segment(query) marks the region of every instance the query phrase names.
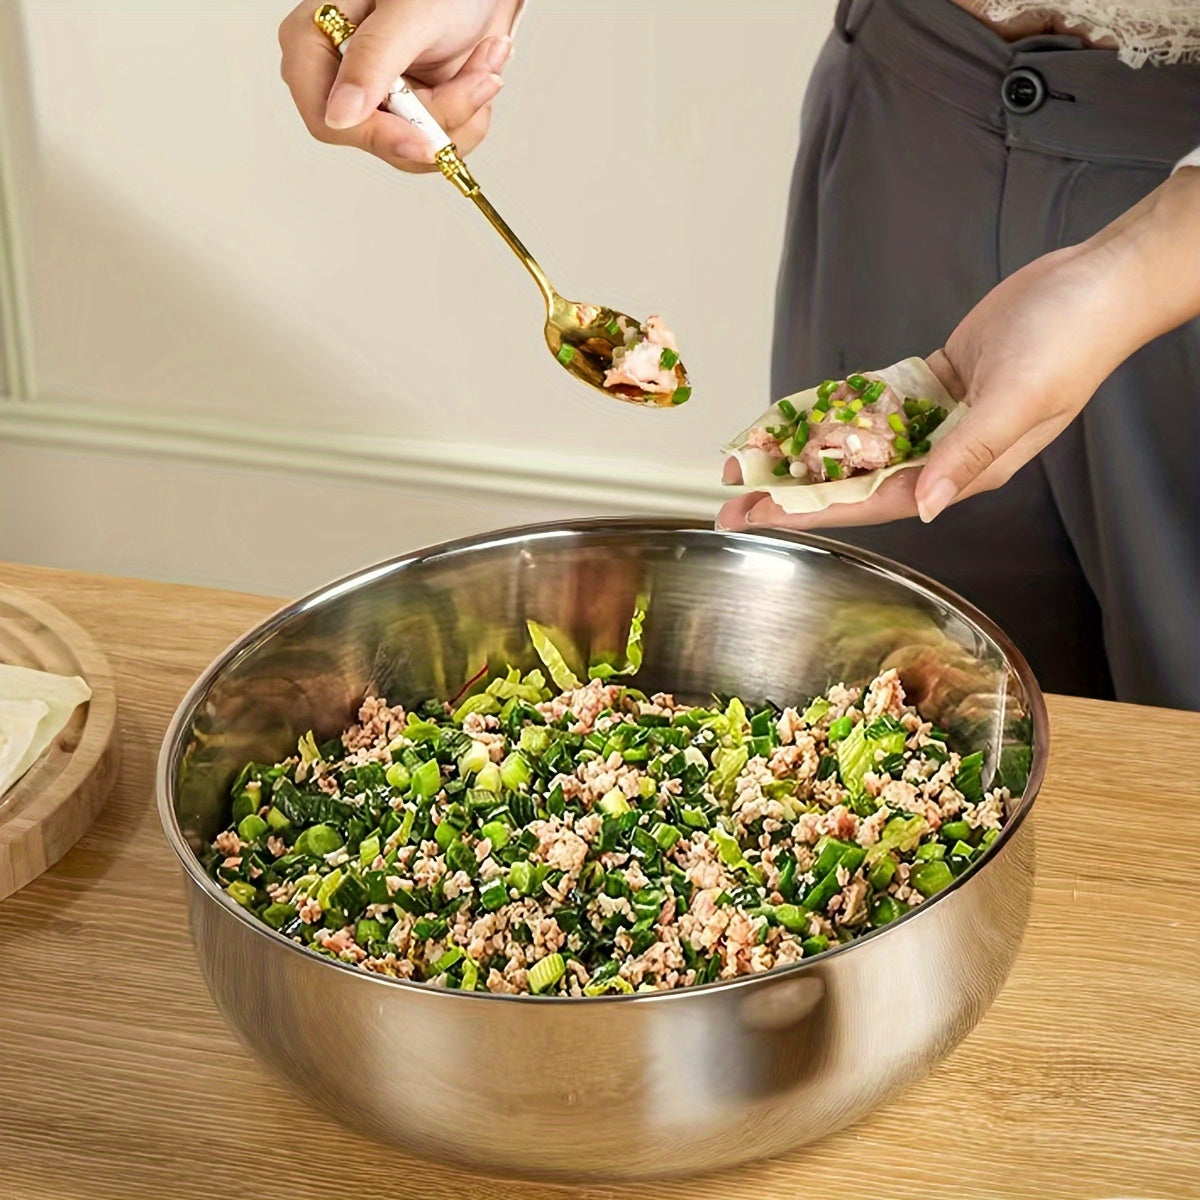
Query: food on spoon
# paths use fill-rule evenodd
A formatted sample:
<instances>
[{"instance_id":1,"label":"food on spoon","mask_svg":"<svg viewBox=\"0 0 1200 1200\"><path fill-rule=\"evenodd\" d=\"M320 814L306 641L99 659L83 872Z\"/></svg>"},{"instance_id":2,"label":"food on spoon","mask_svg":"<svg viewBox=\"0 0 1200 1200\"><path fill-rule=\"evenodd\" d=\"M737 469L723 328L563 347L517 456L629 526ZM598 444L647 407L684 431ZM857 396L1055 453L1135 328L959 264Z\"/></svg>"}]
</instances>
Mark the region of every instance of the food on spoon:
<instances>
[{"instance_id":1,"label":"food on spoon","mask_svg":"<svg viewBox=\"0 0 1200 1200\"><path fill-rule=\"evenodd\" d=\"M615 392L633 395L649 394L670 397L670 404L677 405L686 402L691 393L674 336L659 316L650 316L640 328L623 317L616 318L607 332L615 339L620 339L612 353L612 366L605 372L604 387Z\"/></svg>"},{"instance_id":2,"label":"food on spoon","mask_svg":"<svg viewBox=\"0 0 1200 1200\"><path fill-rule=\"evenodd\" d=\"M90 698L91 690L83 679L7 664L0 664L0 797L23 776L67 725L76 707Z\"/></svg>"},{"instance_id":3,"label":"food on spoon","mask_svg":"<svg viewBox=\"0 0 1200 1200\"><path fill-rule=\"evenodd\" d=\"M921 358L911 358L886 369L852 374L843 380L827 379L816 387L779 401L724 449L739 459L744 489L765 490L787 512L815 511L836 503L853 503L867 498L893 472L922 464L932 447L959 420L962 410Z\"/></svg>"},{"instance_id":4,"label":"food on spoon","mask_svg":"<svg viewBox=\"0 0 1200 1200\"><path fill-rule=\"evenodd\" d=\"M790 965L888 923L943 889L987 852L1005 822L1007 791L984 788L982 753L961 755L907 703L897 671L886 671L863 689L837 685L807 705L746 707L738 698L696 707L615 681L640 667L643 609L638 608L624 653L594 661L586 683L575 672L572 653L533 622L530 633L548 672L510 669L455 706L434 700L409 711L370 695L343 736L320 744L306 733L294 755L275 765L248 763L232 786L232 821L211 844L207 868L229 896L271 927L318 953L378 974L464 990L584 997L700 984Z\"/></svg>"}]
</instances>

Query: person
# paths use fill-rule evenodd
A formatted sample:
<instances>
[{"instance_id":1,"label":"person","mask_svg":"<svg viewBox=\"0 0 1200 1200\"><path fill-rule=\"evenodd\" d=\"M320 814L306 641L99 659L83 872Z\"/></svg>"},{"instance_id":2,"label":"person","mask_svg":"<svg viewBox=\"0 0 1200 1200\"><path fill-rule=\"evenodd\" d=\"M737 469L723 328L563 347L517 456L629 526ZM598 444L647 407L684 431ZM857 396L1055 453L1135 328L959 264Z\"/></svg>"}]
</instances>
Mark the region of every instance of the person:
<instances>
[{"instance_id":1,"label":"person","mask_svg":"<svg viewBox=\"0 0 1200 1200\"><path fill-rule=\"evenodd\" d=\"M1049 6L1022 0L842 0L805 96L778 297L772 386L775 396L921 352L969 413L919 470L898 472L868 501L790 517L761 494L740 495L723 506L717 524L729 529L824 529L934 576L992 615L1013 637L1048 690L1200 710L1200 92L1200 4L1193 0L1069 0ZM312 26L312 4L301 4L280 26L284 79L309 130L322 141L361 147L404 171L433 170L420 136L378 106L394 77L404 72L465 154L485 136L522 5L518 0L347 0L346 13L361 24L341 61Z\"/></svg>"}]
</instances>

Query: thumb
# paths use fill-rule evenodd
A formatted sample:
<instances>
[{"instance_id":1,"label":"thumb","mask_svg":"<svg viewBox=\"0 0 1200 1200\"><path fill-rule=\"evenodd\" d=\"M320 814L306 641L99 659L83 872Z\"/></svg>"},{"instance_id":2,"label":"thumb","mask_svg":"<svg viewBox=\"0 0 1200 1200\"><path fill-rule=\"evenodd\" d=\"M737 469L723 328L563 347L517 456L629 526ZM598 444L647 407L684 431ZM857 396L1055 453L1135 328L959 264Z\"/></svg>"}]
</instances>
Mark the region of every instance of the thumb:
<instances>
[{"instance_id":1,"label":"thumb","mask_svg":"<svg viewBox=\"0 0 1200 1200\"><path fill-rule=\"evenodd\" d=\"M1016 405L990 403L984 396L968 394L964 401L968 409L961 420L932 450L917 480L915 498L919 516L923 522L930 523L1015 443L1023 432Z\"/></svg>"},{"instance_id":2,"label":"thumb","mask_svg":"<svg viewBox=\"0 0 1200 1200\"><path fill-rule=\"evenodd\" d=\"M333 129L347 129L362 123L383 102L395 80L406 71L428 43L431 31L421 23L415 22L411 11L405 4L380 2L345 44L341 65L328 99L325 116L326 124Z\"/></svg>"}]
</instances>

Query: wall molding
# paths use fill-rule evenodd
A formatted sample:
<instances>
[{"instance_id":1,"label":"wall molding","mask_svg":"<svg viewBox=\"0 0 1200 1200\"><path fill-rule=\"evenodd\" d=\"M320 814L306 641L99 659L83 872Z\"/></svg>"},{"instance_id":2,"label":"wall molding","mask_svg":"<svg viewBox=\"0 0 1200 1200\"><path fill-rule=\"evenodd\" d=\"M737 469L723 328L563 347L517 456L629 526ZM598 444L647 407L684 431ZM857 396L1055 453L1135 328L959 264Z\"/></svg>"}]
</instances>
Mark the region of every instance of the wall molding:
<instances>
[{"instance_id":1,"label":"wall molding","mask_svg":"<svg viewBox=\"0 0 1200 1200\"><path fill-rule=\"evenodd\" d=\"M441 494L467 493L562 501L612 512L643 511L670 515L712 517L723 498L716 455L711 470L535 453L530 451L490 449L486 455L478 445L427 442L313 429L289 429L266 423L217 421L207 418L69 398L41 397L30 400L0 397L0 442L50 448L183 461L436 491Z\"/></svg>"}]
</instances>

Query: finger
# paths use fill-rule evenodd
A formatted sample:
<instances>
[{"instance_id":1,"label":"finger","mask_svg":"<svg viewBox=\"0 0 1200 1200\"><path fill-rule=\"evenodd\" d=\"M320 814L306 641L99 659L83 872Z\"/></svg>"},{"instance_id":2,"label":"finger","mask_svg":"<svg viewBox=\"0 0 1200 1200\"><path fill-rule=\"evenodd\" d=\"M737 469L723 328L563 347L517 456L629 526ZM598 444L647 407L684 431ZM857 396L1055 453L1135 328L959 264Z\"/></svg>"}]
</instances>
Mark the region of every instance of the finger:
<instances>
[{"instance_id":1,"label":"finger","mask_svg":"<svg viewBox=\"0 0 1200 1200\"><path fill-rule=\"evenodd\" d=\"M958 401L963 401L967 390L965 383L943 350L937 350L926 359L926 363L930 370L942 384L951 397Z\"/></svg>"},{"instance_id":2,"label":"finger","mask_svg":"<svg viewBox=\"0 0 1200 1200\"><path fill-rule=\"evenodd\" d=\"M881 524L914 516L917 512L914 495L916 470L904 470L890 477L866 500L852 504L836 504L816 512L790 514L763 493L748 493L726 503L718 515L718 527L733 530L761 528L778 528L802 531L823 528L845 528L862 525Z\"/></svg>"},{"instance_id":3,"label":"finger","mask_svg":"<svg viewBox=\"0 0 1200 1200\"><path fill-rule=\"evenodd\" d=\"M740 463L736 457L732 456L726 459L723 470L723 483L730 485L740 485L743 481L742 473Z\"/></svg>"},{"instance_id":4,"label":"finger","mask_svg":"<svg viewBox=\"0 0 1200 1200\"><path fill-rule=\"evenodd\" d=\"M394 82L422 52L436 34L422 7L415 9L396 0L380 0L373 11L363 20L352 37L344 44L340 67L326 106L325 120L330 129L343 130L362 123L384 100Z\"/></svg>"},{"instance_id":5,"label":"finger","mask_svg":"<svg viewBox=\"0 0 1200 1200\"><path fill-rule=\"evenodd\" d=\"M457 142L457 131L471 120L479 110L493 100L503 86L503 80L500 73L511 52L511 40L506 37L485 38L476 48L462 68L452 79L431 89L428 95L427 105L435 118Z\"/></svg>"},{"instance_id":6,"label":"finger","mask_svg":"<svg viewBox=\"0 0 1200 1200\"><path fill-rule=\"evenodd\" d=\"M923 522L930 522L962 493L987 472L1030 430L1025 406L1017 403L989 403L981 396L972 402L965 416L932 450L922 470L916 491L918 511Z\"/></svg>"},{"instance_id":7,"label":"finger","mask_svg":"<svg viewBox=\"0 0 1200 1200\"><path fill-rule=\"evenodd\" d=\"M489 128L493 110L491 105L486 105L475 113L466 124L459 127L454 133L454 141L461 155L466 156L483 141Z\"/></svg>"}]
</instances>

